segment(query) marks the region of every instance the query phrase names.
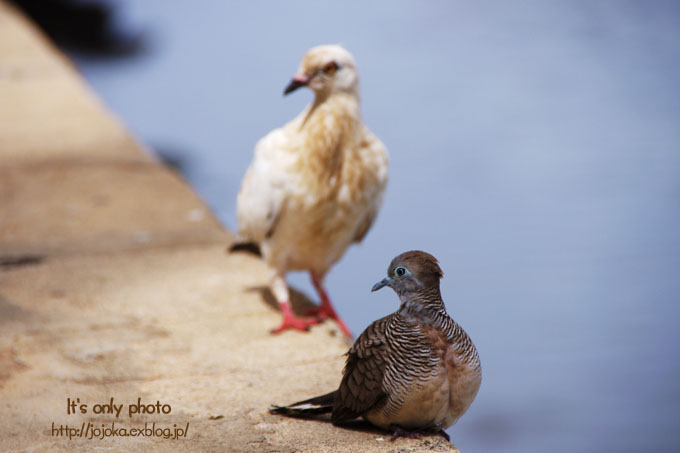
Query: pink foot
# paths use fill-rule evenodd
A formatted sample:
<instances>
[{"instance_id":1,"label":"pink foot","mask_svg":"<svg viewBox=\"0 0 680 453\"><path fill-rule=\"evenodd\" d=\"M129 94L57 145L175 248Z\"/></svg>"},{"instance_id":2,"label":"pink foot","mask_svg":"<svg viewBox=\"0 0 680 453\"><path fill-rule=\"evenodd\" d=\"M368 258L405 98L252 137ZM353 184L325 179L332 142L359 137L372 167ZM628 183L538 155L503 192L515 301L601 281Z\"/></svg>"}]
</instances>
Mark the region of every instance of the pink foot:
<instances>
[{"instance_id":1,"label":"pink foot","mask_svg":"<svg viewBox=\"0 0 680 453\"><path fill-rule=\"evenodd\" d=\"M310 327L319 323L319 319L309 318L304 318L296 317L291 311L284 310L282 323L278 327L271 330L271 334L277 334L289 329L301 331L309 331Z\"/></svg>"},{"instance_id":2,"label":"pink foot","mask_svg":"<svg viewBox=\"0 0 680 453\"><path fill-rule=\"evenodd\" d=\"M327 319L331 319L335 321L338 325L345 336L351 339L352 337L351 332L343 320L339 317L335 311L332 306L322 305L322 306L309 309L304 313L308 316L314 316L319 323Z\"/></svg>"}]
</instances>

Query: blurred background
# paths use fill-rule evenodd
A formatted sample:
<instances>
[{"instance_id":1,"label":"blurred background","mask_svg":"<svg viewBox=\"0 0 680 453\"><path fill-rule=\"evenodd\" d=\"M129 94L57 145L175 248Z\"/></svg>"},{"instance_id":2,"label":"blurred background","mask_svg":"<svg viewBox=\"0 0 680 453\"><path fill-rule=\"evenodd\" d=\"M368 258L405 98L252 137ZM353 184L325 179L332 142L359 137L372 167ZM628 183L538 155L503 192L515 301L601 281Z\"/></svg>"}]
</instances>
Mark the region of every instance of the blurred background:
<instances>
[{"instance_id":1,"label":"blurred background","mask_svg":"<svg viewBox=\"0 0 680 453\"><path fill-rule=\"evenodd\" d=\"M463 452L680 452L680 4L676 1L374 1L291 1L287 2L28 0L18 1L74 59L96 92L141 141L186 177L230 230L235 231L235 198L257 138L293 118L313 97L305 90L284 98L282 92L306 50L316 44L341 43L355 55L361 76L363 119L389 148L391 178L380 217L362 245L353 247L327 277L329 293L354 332L359 333L372 321L397 309L398 301L390 290L371 294L370 287L384 276L390 258L407 249L424 249L438 257L446 273L442 286L449 313L470 333L482 357L484 379L477 400L460 422L448 431ZM291 275L292 285L314 296L305 274Z\"/></svg>"}]
</instances>

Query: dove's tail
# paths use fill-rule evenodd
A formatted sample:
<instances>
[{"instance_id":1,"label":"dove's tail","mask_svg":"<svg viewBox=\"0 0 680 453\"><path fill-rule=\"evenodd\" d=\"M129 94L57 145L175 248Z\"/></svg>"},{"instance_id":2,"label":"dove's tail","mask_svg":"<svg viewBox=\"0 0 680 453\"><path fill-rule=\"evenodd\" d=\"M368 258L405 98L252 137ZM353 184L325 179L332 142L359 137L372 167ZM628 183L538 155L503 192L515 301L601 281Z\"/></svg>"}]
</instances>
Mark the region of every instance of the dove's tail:
<instances>
[{"instance_id":1,"label":"dove's tail","mask_svg":"<svg viewBox=\"0 0 680 453\"><path fill-rule=\"evenodd\" d=\"M272 406L269 411L270 413L283 415L291 417L302 418L314 418L318 415L332 412L337 390L327 394L305 400L286 406Z\"/></svg>"}]
</instances>

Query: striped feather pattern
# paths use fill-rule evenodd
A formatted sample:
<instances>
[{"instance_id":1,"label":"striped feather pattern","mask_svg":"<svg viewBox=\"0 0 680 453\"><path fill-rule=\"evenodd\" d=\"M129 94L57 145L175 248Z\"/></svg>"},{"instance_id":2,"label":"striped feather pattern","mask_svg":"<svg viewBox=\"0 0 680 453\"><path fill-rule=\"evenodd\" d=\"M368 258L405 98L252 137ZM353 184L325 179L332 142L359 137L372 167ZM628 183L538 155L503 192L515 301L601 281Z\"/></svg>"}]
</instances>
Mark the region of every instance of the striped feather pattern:
<instances>
[{"instance_id":1,"label":"striped feather pattern","mask_svg":"<svg viewBox=\"0 0 680 453\"><path fill-rule=\"evenodd\" d=\"M467 409L475 397L481 381L481 364L476 348L467 333L447 314L439 288L439 279L443 275L433 256L421 252L408 252L405 259L395 258L387 274L392 275L395 268L407 262L410 273L403 277L404 284L390 280L390 284L400 297L401 305L397 312L373 322L359 337L349 350L341 384L336 392L317 398L328 409L329 395L333 397L332 420L336 425L362 416L375 425L386 429L395 425L408 429L443 429L454 423ZM309 408L309 415L318 414L318 404L316 408ZM294 416L299 416L301 408L291 405L296 411ZM414 265L418 260L422 260L422 266ZM302 402L307 404L316 400L312 399ZM426 285L412 282L430 282Z\"/></svg>"}]
</instances>

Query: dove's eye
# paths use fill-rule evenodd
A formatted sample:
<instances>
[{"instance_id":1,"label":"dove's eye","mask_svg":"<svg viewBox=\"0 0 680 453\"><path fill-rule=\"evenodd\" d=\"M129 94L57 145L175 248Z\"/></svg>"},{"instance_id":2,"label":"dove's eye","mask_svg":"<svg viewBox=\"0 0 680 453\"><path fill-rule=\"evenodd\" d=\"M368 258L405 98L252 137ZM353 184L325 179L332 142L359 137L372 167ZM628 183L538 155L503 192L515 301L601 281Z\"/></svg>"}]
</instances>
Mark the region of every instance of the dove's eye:
<instances>
[{"instance_id":1,"label":"dove's eye","mask_svg":"<svg viewBox=\"0 0 680 453\"><path fill-rule=\"evenodd\" d=\"M400 266L395 269L395 275L399 277L400 277L406 274L407 272L406 268Z\"/></svg>"},{"instance_id":2,"label":"dove's eye","mask_svg":"<svg viewBox=\"0 0 680 453\"><path fill-rule=\"evenodd\" d=\"M337 63L333 61L331 61L324 66L322 70L323 70L324 74L331 76L336 72L339 67Z\"/></svg>"}]
</instances>

